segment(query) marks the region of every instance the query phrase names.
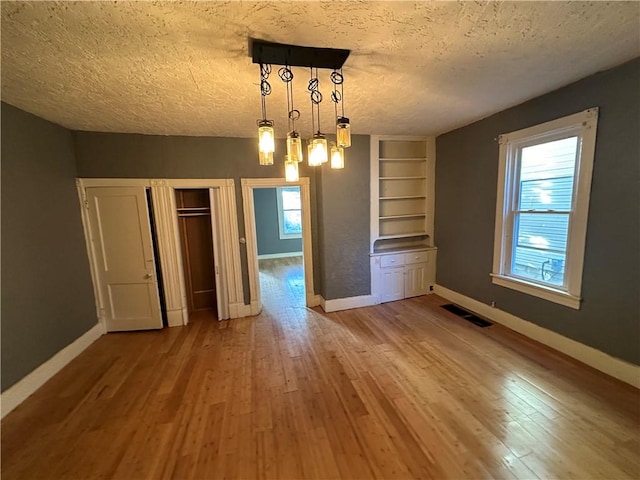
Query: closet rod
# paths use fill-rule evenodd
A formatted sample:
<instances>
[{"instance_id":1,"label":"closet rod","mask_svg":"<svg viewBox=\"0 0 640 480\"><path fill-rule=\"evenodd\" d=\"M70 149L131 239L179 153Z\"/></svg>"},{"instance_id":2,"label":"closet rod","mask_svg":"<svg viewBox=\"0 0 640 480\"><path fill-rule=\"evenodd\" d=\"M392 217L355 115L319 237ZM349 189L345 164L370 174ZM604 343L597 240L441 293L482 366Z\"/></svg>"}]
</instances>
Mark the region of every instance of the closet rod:
<instances>
[{"instance_id":1,"label":"closet rod","mask_svg":"<svg viewBox=\"0 0 640 480\"><path fill-rule=\"evenodd\" d=\"M208 212L203 212L201 213L178 213L178 216L181 217L185 217L204 216L210 216L210 213Z\"/></svg>"}]
</instances>

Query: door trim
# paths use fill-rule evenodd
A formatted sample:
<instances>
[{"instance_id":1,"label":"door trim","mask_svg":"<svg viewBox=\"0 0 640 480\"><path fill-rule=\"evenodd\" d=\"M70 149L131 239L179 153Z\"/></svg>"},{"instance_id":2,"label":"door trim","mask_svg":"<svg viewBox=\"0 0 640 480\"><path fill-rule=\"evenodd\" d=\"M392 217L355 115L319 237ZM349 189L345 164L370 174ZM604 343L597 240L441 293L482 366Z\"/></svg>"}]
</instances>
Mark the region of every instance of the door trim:
<instances>
[{"instance_id":1,"label":"door trim","mask_svg":"<svg viewBox=\"0 0 640 480\"><path fill-rule=\"evenodd\" d=\"M247 258L251 306L253 315L259 313L262 307L260 294L256 228L255 223L255 214L253 192L254 188L275 188L285 186L300 186L301 191L303 256L305 283L305 299L307 307L319 306L319 298L314 294L312 240L311 229L310 182L308 177L303 177L297 182L286 182L284 178L245 178L241 179L246 241Z\"/></svg>"},{"instance_id":2,"label":"door trim","mask_svg":"<svg viewBox=\"0 0 640 480\"><path fill-rule=\"evenodd\" d=\"M219 277L223 280L222 291L226 294L221 297L219 319L236 318L247 314L244 297L238 240L239 239L234 179L120 179L98 178L77 178L76 182L81 204L81 213L96 301L96 309L98 320L105 334L106 326L99 307L99 292L97 291L96 260L91 253L88 212L86 198L86 188L94 187L141 186L150 188L154 209L154 217L156 221L158 246L169 326L187 325L188 321L184 271L180 249L179 232L174 190L178 188L205 188L210 190L210 194L215 200L211 207L219 226L213 233L217 237L224 273Z\"/></svg>"}]
</instances>

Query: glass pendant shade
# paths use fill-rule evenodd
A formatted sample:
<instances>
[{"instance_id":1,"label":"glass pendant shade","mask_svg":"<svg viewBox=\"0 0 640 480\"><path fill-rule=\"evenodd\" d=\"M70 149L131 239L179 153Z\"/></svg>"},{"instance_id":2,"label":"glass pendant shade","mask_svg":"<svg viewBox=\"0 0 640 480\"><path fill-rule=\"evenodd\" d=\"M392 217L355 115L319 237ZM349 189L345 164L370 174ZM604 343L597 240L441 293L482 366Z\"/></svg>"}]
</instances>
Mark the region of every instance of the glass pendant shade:
<instances>
[{"instance_id":1,"label":"glass pendant shade","mask_svg":"<svg viewBox=\"0 0 640 480\"><path fill-rule=\"evenodd\" d=\"M308 140L307 151L308 166L318 166L321 164L319 163L313 163L316 161L316 157L312 155L314 146L312 142L312 139Z\"/></svg>"},{"instance_id":2,"label":"glass pendant shade","mask_svg":"<svg viewBox=\"0 0 640 480\"><path fill-rule=\"evenodd\" d=\"M318 166L328 161L328 154L327 141L325 137L320 134L316 134L309 142L309 149L308 160L309 166Z\"/></svg>"},{"instance_id":3,"label":"glass pendant shade","mask_svg":"<svg viewBox=\"0 0 640 480\"><path fill-rule=\"evenodd\" d=\"M338 117L337 122L337 128L336 132L337 140L337 146L345 148L351 146L351 141L350 126L349 119L345 117Z\"/></svg>"},{"instance_id":4,"label":"glass pendant shade","mask_svg":"<svg viewBox=\"0 0 640 480\"><path fill-rule=\"evenodd\" d=\"M259 152L259 161L260 165L273 165L274 163L273 156L273 152Z\"/></svg>"},{"instance_id":5,"label":"glass pendant shade","mask_svg":"<svg viewBox=\"0 0 640 480\"><path fill-rule=\"evenodd\" d=\"M326 139L323 134L316 133L311 141L312 146L311 155L313 156L313 163L310 159L310 166L312 162L314 165L320 165L328 162L328 144Z\"/></svg>"},{"instance_id":6,"label":"glass pendant shade","mask_svg":"<svg viewBox=\"0 0 640 480\"><path fill-rule=\"evenodd\" d=\"M295 162L303 162L302 141L299 135L296 131L291 131L287 136L287 154L290 161Z\"/></svg>"},{"instance_id":7,"label":"glass pendant shade","mask_svg":"<svg viewBox=\"0 0 640 480\"><path fill-rule=\"evenodd\" d=\"M285 168L285 181L290 182L295 182L299 181L299 172L298 161L294 161L289 158L291 157L285 156L285 160L284 164Z\"/></svg>"},{"instance_id":8,"label":"glass pendant shade","mask_svg":"<svg viewBox=\"0 0 640 480\"><path fill-rule=\"evenodd\" d=\"M267 120L262 120L258 122L259 151L261 153L273 153L275 150L275 138L273 126L273 121ZM269 164L273 164L272 160Z\"/></svg>"},{"instance_id":9,"label":"glass pendant shade","mask_svg":"<svg viewBox=\"0 0 640 480\"><path fill-rule=\"evenodd\" d=\"M344 149L336 145L332 145L331 150L331 169L344 169Z\"/></svg>"}]
</instances>

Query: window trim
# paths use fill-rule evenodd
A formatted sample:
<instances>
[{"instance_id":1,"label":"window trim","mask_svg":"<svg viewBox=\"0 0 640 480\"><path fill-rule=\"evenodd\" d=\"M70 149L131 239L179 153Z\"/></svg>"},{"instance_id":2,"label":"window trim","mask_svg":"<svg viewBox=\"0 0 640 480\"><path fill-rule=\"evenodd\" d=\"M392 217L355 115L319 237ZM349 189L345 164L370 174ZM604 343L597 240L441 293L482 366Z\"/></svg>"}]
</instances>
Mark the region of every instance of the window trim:
<instances>
[{"instance_id":1,"label":"window trim","mask_svg":"<svg viewBox=\"0 0 640 480\"><path fill-rule=\"evenodd\" d=\"M499 163L493 260L492 283L515 290L575 309L579 309L581 302L581 291L589 204L597 128L598 108L595 107L561 118L499 136ZM514 178L518 170L518 153L521 148L528 146L560 139L576 134L580 139L579 154L576 163L574 177L573 210L570 214L567 238L567 249L565 265L565 286L555 287L530 281L510 274L513 249L513 242L511 238L513 230L513 193Z\"/></svg>"},{"instance_id":2,"label":"window trim","mask_svg":"<svg viewBox=\"0 0 640 480\"><path fill-rule=\"evenodd\" d=\"M297 186L293 185L292 186L280 187L276 187L277 206L278 220L279 229L278 231L280 240L295 239L302 238L302 232L298 234L286 234L284 231L284 211L282 199L282 190L290 188ZM302 215L302 209L291 209L287 211L299 211ZM302 202L302 196L301 199Z\"/></svg>"}]
</instances>

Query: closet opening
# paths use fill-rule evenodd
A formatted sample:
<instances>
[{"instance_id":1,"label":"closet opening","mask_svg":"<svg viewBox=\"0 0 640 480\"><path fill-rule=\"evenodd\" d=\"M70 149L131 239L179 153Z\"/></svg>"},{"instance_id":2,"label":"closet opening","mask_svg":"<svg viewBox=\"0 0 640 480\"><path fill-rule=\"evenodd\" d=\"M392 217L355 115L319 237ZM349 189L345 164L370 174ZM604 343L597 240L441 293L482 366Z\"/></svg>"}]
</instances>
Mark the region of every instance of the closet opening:
<instances>
[{"instance_id":1,"label":"closet opening","mask_svg":"<svg viewBox=\"0 0 640 480\"><path fill-rule=\"evenodd\" d=\"M187 307L190 315L199 312L208 318L218 319L217 304L216 266L214 250L213 227L210 194L209 189L175 189L176 204L182 256L185 280L185 290L187 298Z\"/></svg>"}]
</instances>

